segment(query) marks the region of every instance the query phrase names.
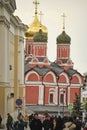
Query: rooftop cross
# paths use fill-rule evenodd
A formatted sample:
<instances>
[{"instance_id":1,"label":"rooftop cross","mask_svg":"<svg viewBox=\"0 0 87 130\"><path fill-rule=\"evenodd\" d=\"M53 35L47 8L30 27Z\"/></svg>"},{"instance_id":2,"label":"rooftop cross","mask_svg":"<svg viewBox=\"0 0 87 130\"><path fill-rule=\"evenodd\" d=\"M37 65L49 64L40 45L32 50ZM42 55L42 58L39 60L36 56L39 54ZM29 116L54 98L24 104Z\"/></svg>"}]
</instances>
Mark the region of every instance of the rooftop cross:
<instances>
[{"instance_id":1,"label":"rooftop cross","mask_svg":"<svg viewBox=\"0 0 87 130\"><path fill-rule=\"evenodd\" d=\"M40 16L40 23L42 23L42 15L44 15L41 10L39 14Z\"/></svg>"},{"instance_id":2,"label":"rooftop cross","mask_svg":"<svg viewBox=\"0 0 87 130\"><path fill-rule=\"evenodd\" d=\"M32 2L34 3L32 4L35 4L35 14L37 14L37 5L41 4L38 2L36 1L38 0L36 0Z\"/></svg>"},{"instance_id":3,"label":"rooftop cross","mask_svg":"<svg viewBox=\"0 0 87 130\"><path fill-rule=\"evenodd\" d=\"M63 12L62 18L63 16L63 31L65 31L65 17L66 17L64 13Z\"/></svg>"}]
</instances>

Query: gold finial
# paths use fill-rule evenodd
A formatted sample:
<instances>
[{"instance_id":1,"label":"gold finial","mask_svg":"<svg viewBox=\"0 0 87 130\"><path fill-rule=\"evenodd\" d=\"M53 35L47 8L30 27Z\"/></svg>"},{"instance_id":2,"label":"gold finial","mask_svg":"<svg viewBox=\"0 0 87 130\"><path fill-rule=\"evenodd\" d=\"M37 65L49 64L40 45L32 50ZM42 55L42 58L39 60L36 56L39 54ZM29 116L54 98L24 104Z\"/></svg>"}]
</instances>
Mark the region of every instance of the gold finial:
<instances>
[{"instance_id":1,"label":"gold finial","mask_svg":"<svg viewBox=\"0 0 87 130\"><path fill-rule=\"evenodd\" d=\"M63 31L65 31L65 17L66 17L64 12L62 16L63 18Z\"/></svg>"},{"instance_id":2,"label":"gold finial","mask_svg":"<svg viewBox=\"0 0 87 130\"><path fill-rule=\"evenodd\" d=\"M38 2L36 1L38 0L36 0L32 3L35 4L35 14L37 14L37 5L41 4Z\"/></svg>"},{"instance_id":3,"label":"gold finial","mask_svg":"<svg viewBox=\"0 0 87 130\"><path fill-rule=\"evenodd\" d=\"M39 14L40 16L40 23L42 23L42 15L44 15L41 10Z\"/></svg>"}]
</instances>

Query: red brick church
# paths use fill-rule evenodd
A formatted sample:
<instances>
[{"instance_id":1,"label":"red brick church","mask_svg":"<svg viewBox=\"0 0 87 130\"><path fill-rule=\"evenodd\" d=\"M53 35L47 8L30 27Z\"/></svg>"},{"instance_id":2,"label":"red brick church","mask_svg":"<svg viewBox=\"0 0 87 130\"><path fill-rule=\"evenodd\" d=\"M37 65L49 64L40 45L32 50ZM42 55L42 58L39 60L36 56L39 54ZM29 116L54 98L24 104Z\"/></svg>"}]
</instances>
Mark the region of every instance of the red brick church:
<instances>
[{"instance_id":1,"label":"red brick church","mask_svg":"<svg viewBox=\"0 0 87 130\"><path fill-rule=\"evenodd\" d=\"M81 88L83 85L83 77L78 71L74 69L72 59L71 61L70 55L70 51L71 39L69 35L65 32L65 24L63 21L63 30L61 34L56 38L56 49L57 47L56 57L55 61L52 62L48 59L47 54L47 47L48 35L48 31L47 29L41 22L38 18L38 16L37 5L40 4L36 1L34 2L35 6L35 16L33 21L25 34L26 38L25 53L25 92L25 102L27 106L34 111L42 112L46 111L50 111L50 113L58 112L58 108L63 106L66 109L69 103L73 103L73 102L75 98L75 94L76 92L79 96L81 92Z\"/></svg>"}]
</instances>

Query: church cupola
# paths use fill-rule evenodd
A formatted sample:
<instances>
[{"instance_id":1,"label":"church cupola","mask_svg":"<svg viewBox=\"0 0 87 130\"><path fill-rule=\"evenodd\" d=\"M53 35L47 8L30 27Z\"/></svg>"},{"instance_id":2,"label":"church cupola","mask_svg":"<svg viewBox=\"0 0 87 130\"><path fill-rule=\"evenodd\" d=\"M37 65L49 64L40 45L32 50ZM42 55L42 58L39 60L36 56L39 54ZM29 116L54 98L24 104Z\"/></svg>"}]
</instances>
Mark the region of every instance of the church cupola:
<instances>
[{"instance_id":1,"label":"church cupola","mask_svg":"<svg viewBox=\"0 0 87 130\"><path fill-rule=\"evenodd\" d=\"M46 57L47 53L47 37L46 33L43 32L41 28L37 33L36 32L33 38L33 43L34 53L32 53L34 56L39 57Z\"/></svg>"},{"instance_id":2,"label":"church cupola","mask_svg":"<svg viewBox=\"0 0 87 130\"><path fill-rule=\"evenodd\" d=\"M58 43L56 44L70 44L71 40L71 38L67 35L65 31L63 31L62 34L60 34L57 38L56 42Z\"/></svg>"},{"instance_id":3,"label":"church cupola","mask_svg":"<svg viewBox=\"0 0 87 130\"><path fill-rule=\"evenodd\" d=\"M63 16L63 29L62 33L58 36L56 40L57 44L70 44L71 40L70 36L66 34L65 29L65 17L66 17L64 13L63 12L62 18Z\"/></svg>"},{"instance_id":4,"label":"church cupola","mask_svg":"<svg viewBox=\"0 0 87 130\"><path fill-rule=\"evenodd\" d=\"M25 49L27 55L41 56L39 55L44 56L46 56L46 52L47 46L46 42L47 44L47 39L48 31L46 27L42 24L41 17L43 15L41 11L40 10L39 16L40 14L40 21L38 18L38 14L37 7L39 4L40 3L36 1L38 0L34 0L33 4L35 5L35 15L34 20L28 28L28 29L25 33L26 40ZM42 52L44 53L41 53Z\"/></svg>"},{"instance_id":5,"label":"church cupola","mask_svg":"<svg viewBox=\"0 0 87 130\"><path fill-rule=\"evenodd\" d=\"M57 56L56 63L60 65L62 67L66 69L74 67L73 66L73 64L71 60L70 59L70 48L71 40L70 36L66 34L65 29L65 14L62 15L63 19L63 29L62 33L58 36L56 40L57 48Z\"/></svg>"},{"instance_id":6,"label":"church cupola","mask_svg":"<svg viewBox=\"0 0 87 130\"><path fill-rule=\"evenodd\" d=\"M25 37L28 39L33 39L34 34L38 32L41 26L43 32L46 34L48 33L48 32L47 28L43 25L42 25L41 21L38 20L38 18L37 13L38 15L37 8L38 4L39 6L39 2L36 1L38 0L36 0L32 3L35 4L35 13L34 20L31 24L28 29L25 33ZM40 17L42 14L43 13L40 13Z\"/></svg>"},{"instance_id":7,"label":"church cupola","mask_svg":"<svg viewBox=\"0 0 87 130\"><path fill-rule=\"evenodd\" d=\"M33 40L34 38L34 42L43 42L47 43L47 34L42 31L42 29L40 29L39 32L35 33Z\"/></svg>"}]
</instances>

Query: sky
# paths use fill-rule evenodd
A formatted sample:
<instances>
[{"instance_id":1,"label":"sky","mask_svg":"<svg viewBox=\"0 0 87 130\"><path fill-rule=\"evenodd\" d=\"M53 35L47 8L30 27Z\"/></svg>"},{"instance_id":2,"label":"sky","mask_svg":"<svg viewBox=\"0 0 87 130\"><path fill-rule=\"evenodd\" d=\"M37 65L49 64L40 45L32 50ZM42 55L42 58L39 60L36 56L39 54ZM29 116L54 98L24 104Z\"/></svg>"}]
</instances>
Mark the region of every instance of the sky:
<instances>
[{"instance_id":1,"label":"sky","mask_svg":"<svg viewBox=\"0 0 87 130\"><path fill-rule=\"evenodd\" d=\"M42 19L42 24L46 26L48 30L48 34L47 53L47 57L48 57L50 61L55 61L56 59L57 52L55 51L57 50L56 45L56 38L62 33L63 21L62 15L64 12L66 16L65 21L65 30L67 34L71 37L70 56L70 57L74 64L74 69L81 73L83 76L83 73L87 72L87 12L87 0L38 0L40 4L38 6L38 14L41 10L43 14ZM14 15L18 16L22 21L25 24L29 26L33 21L34 17L35 6L33 3L34 0L16 0L16 5L17 9L15 11Z\"/></svg>"}]
</instances>

